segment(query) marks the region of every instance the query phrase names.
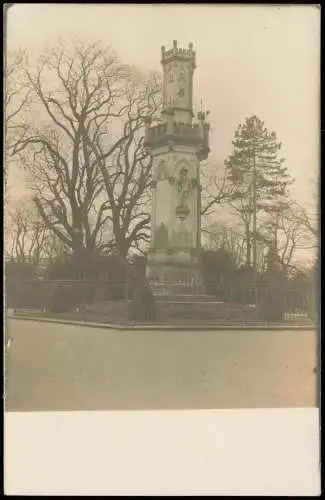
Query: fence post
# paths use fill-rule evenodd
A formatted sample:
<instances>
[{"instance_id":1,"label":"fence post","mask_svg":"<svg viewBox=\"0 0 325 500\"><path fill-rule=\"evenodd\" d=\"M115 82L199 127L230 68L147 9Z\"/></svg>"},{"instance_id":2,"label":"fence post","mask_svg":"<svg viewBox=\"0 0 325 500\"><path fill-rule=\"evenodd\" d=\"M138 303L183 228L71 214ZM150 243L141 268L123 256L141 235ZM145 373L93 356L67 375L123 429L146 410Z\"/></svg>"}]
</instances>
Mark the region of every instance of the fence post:
<instances>
[{"instance_id":1,"label":"fence post","mask_svg":"<svg viewBox=\"0 0 325 500\"><path fill-rule=\"evenodd\" d=\"M255 289L255 301L254 314L255 320L258 320L259 316L259 307L260 295L261 293L260 288L256 286Z\"/></svg>"},{"instance_id":2,"label":"fence post","mask_svg":"<svg viewBox=\"0 0 325 500\"><path fill-rule=\"evenodd\" d=\"M81 276L80 287L81 285L81 308L80 306L81 317L82 321L86 321L86 317L85 302L85 287L84 283L83 276Z\"/></svg>"},{"instance_id":3,"label":"fence post","mask_svg":"<svg viewBox=\"0 0 325 500\"><path fill-rule=\"evenodd\" d=\"M129 299L129 282L128 278L126 278L125 283L124 290L125 300L128 301Z\"/></svg>"}]
</instances>

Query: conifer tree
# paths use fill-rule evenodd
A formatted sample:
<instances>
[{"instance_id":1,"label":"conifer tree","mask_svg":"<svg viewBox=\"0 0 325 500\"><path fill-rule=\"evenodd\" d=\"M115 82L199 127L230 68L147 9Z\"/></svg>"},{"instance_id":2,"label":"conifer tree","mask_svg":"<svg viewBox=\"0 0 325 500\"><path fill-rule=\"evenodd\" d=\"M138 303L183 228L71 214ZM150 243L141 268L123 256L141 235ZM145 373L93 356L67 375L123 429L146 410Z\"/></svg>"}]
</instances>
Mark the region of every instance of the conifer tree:
<instances>
[{"instance_id":1,"label":"conifer tree","mask_svg":"<svg viewBox=\"0 0 325 500\"><path fill-rule=\"evenodd\" d=\"M288 173L284 158L280 157L281 143L277 139L276 132L269 132L260 119L254 115L238 126L235 132L233 143L233 151L225 161L228 180L234 185L234 194L232 205L236 210L245 226L247 254L246 263L249 267L251 263L251 252L252 236L256 238L265 238L265 229L267 229L269 239L272 239L272 233L276 227L277 214L285 208L288 189L293 180ZM256 227L256 235L253 234L252 226L255 210L258 223Z\"/></svg>"}]
</instances>

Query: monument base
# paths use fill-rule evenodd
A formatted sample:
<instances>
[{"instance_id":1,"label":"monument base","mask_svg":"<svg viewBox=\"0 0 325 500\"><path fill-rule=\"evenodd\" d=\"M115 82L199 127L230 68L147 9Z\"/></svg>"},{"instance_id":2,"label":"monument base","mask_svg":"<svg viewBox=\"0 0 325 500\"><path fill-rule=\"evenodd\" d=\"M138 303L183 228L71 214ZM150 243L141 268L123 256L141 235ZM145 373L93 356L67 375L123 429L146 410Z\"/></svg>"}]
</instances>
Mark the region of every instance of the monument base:
<instances>
[{"instance_id":1,"label":"monument base","mask_svg":"<svg viewBox=\"0 0 325 500\"><path fill-rule=\"evenodd\" d=\"M201 265L200 261L191 249L187 249L180 251L157 250L153 253L149 254L147 269L147 277L152 290L155 295L186 295L195 296L204 294L204 289Z\"/></svg>"},{"instance_id":2,"label":"monument base","mask_svg":"<svg viewBox=\"0 0 325 500\"><path fill-rule=\"evenodd\" d=\"M247 322L256 320L256 309L245 305L220 302L216 301L213 297L209 297L201 295L196 297L174 296L165 297L161 296L156 298L156 316L157 322L185 325L207 325L230 324L244 324Z\"/></svg>"}]
</instances>

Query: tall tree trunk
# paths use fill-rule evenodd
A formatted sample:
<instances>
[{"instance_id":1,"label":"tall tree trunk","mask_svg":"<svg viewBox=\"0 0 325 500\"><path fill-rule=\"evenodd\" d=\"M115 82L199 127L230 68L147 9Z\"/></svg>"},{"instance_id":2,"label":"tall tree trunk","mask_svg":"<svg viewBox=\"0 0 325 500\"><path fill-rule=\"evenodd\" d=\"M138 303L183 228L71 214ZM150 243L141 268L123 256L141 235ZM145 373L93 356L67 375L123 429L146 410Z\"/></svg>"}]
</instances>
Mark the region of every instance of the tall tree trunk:
<instances>
[{"instance_id":1,"label":"tall tree trunk","mask_svg":"<svg viewBox=\"0 0 325 500\"><path fill-rule=\"evenodd\" d=\"M250 224L246 225L246 247L247 251L246 256L246 266L249 268L251 265L251 240L250 229L249 225Z\"/></svg>"}]
</instances>

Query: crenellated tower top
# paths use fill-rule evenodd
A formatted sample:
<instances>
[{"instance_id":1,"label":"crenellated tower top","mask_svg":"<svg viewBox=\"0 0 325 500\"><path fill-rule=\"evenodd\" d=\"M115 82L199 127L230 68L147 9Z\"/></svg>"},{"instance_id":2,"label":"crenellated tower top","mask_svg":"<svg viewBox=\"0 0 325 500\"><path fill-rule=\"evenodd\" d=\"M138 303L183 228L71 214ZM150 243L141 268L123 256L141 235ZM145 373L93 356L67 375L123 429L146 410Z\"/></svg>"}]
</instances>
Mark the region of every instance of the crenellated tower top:
<instances>
[{"instance_id":1,"label":"crenellated tower top","mask_svg":"<svg viewBox=\"0 0 325 500\"><path fill-rule=\"evenodd\" d=\"M165 46L161 46L161 61L162 65L166 64L171 61L178 60L186 61L191 63L194 71L196 64L196 53L193 49L193 43L189 43L189 48L187 49L178 48L176 39L173 42L173 49L166 51Z\"/></svg>"}]
</instances>

